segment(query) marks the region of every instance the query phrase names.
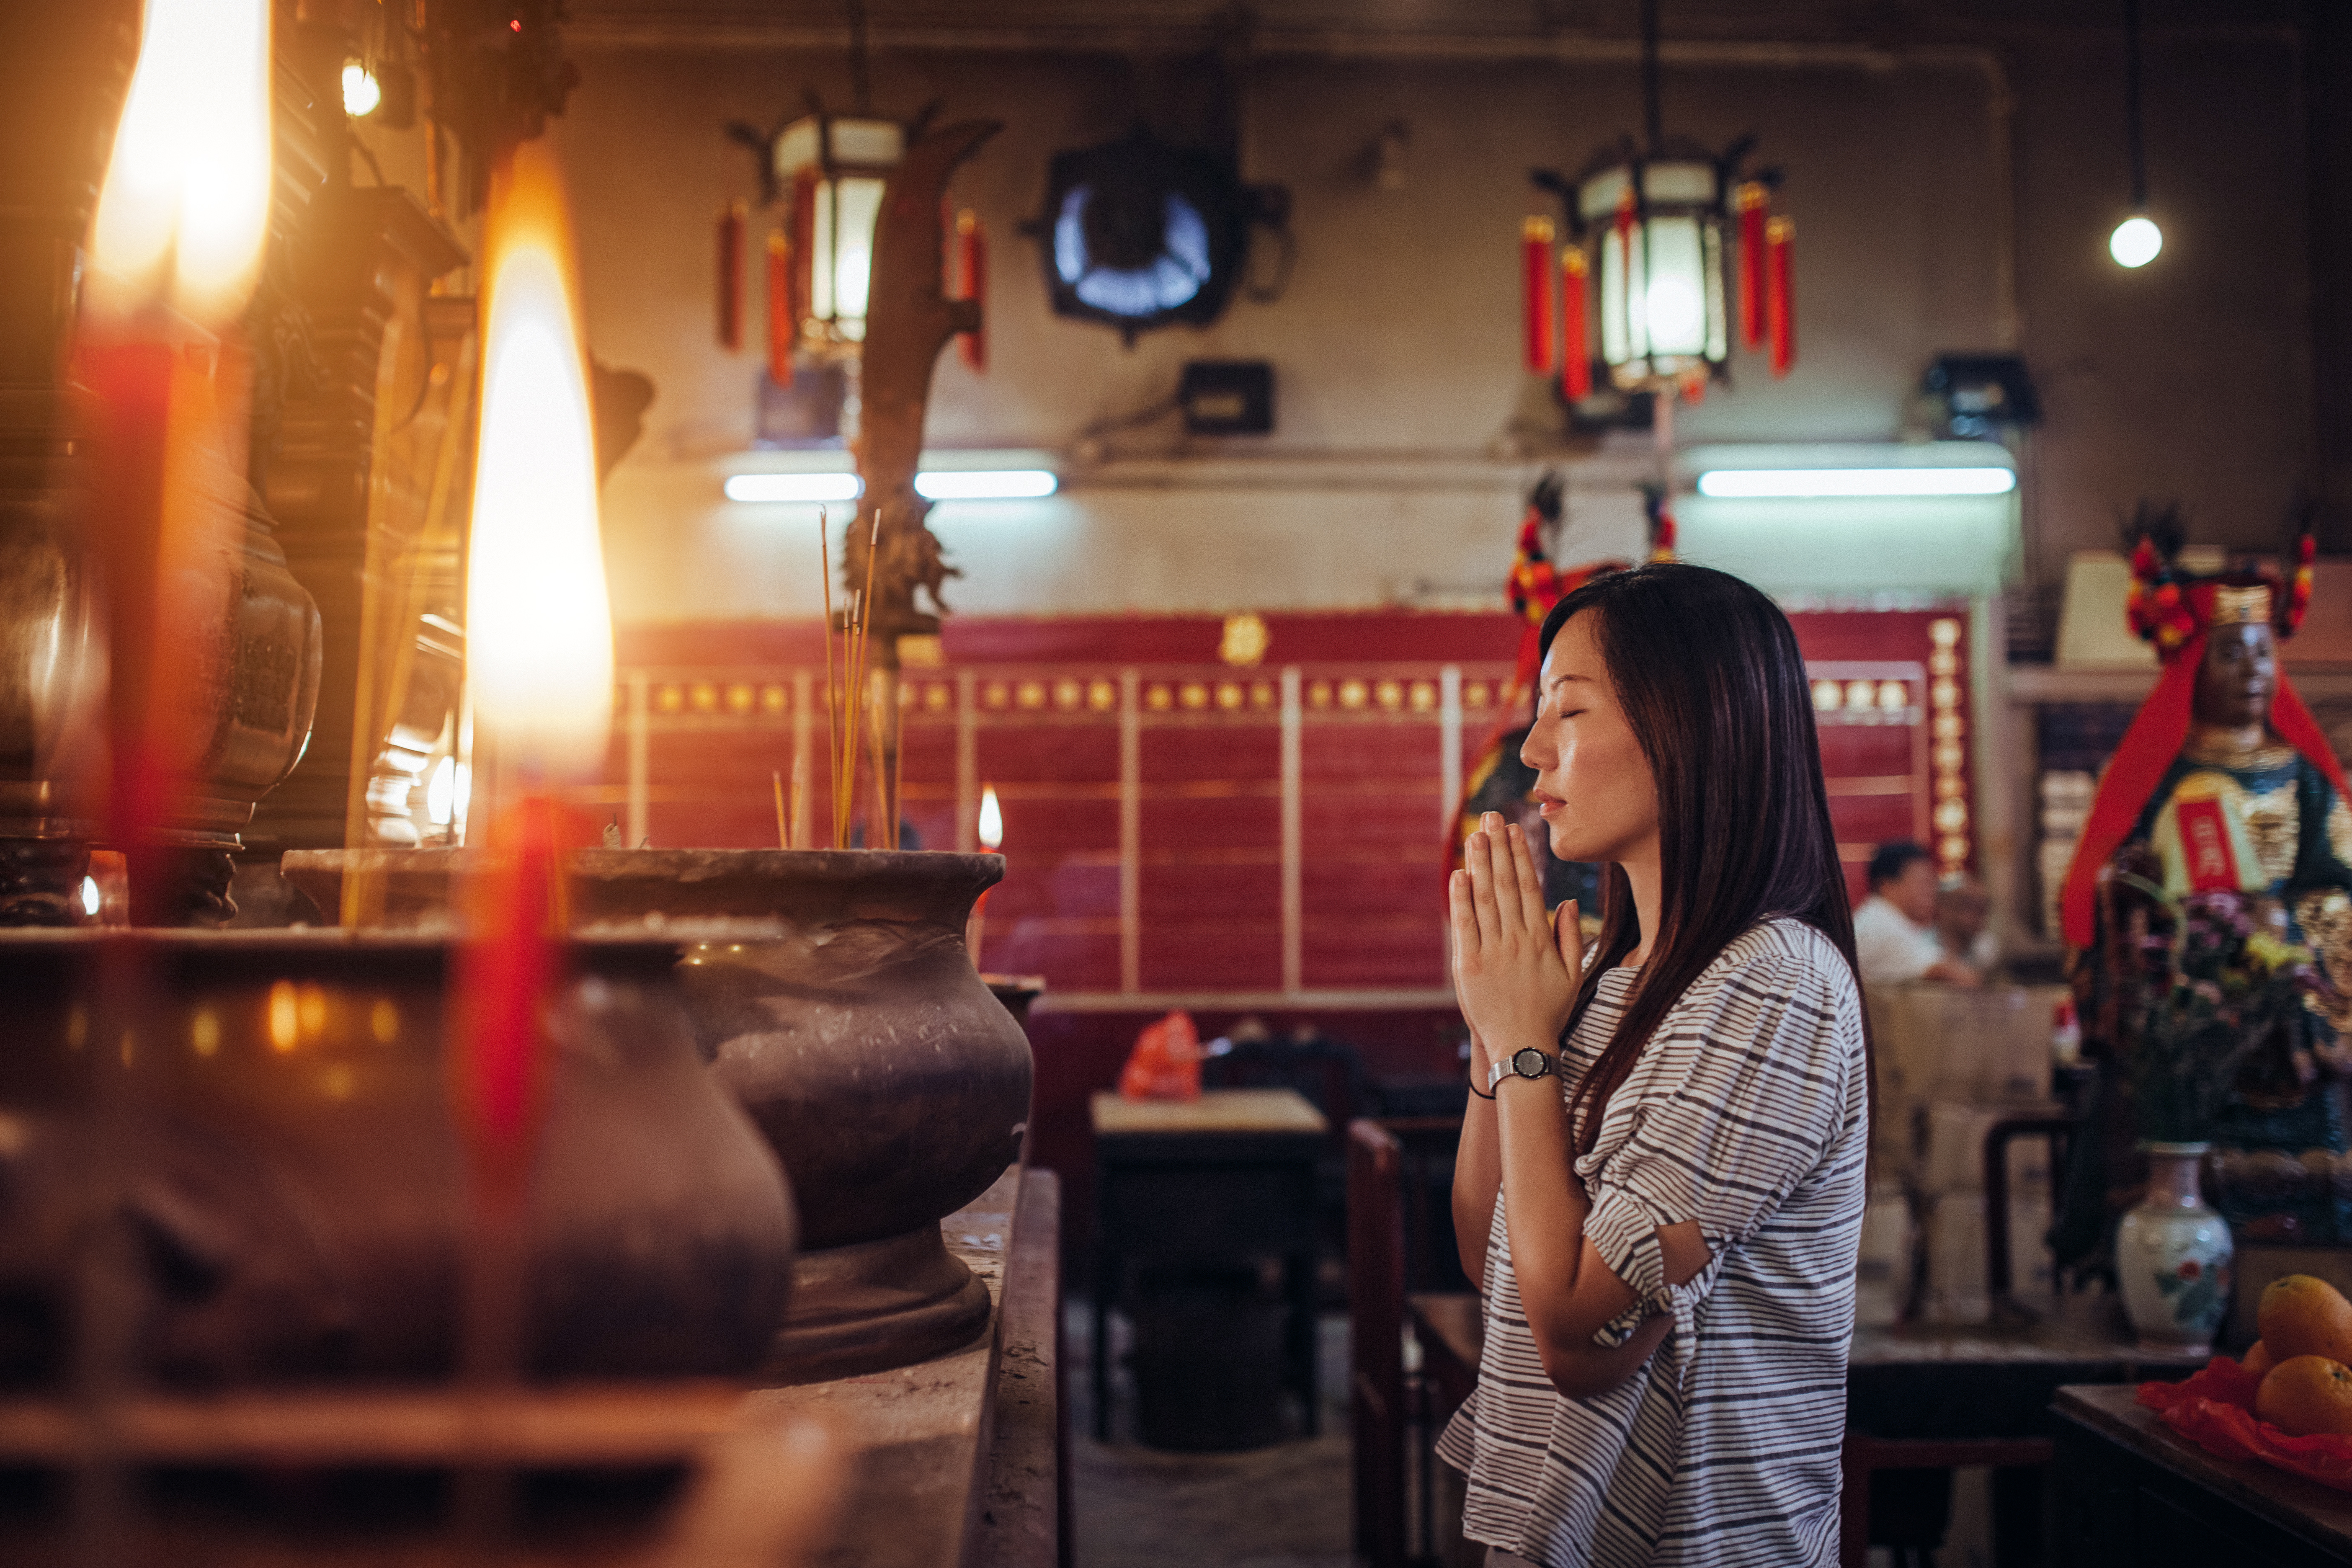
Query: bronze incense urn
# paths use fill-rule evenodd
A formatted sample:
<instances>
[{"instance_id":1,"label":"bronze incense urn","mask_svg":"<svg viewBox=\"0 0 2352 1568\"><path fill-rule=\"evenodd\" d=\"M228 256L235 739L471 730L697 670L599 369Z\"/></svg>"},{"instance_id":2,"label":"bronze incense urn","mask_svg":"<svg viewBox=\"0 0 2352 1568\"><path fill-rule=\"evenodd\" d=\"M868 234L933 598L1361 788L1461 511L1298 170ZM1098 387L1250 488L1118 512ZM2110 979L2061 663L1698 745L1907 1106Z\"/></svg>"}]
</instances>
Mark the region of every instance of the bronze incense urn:
<instances>
[{"instance_id":1,"label":"bronze incense urn","mask_svg":"<svg viewBox=\"0 0 2352 1568\"><path fill-rule=\"evenodd\" d=\"M445 1055L446 944L432 937L279 931L147 933L17 932L0 935L0 992L10 999L0 1047L0 1384L57 1384L91 1237L110 1243L131 1320L135 1372L177 1386L447 1378L456 1365L467 1185ZM675 980L676 946L659 942L570 943L570 969L550 1014L552 1038L527 1215L522 1374L535 1379L746 1376L765 1356L789 1284L794 1230L787 1184L762 1139L703 1069ZM134 1025L110 1050L93 999L129 985L143 996Z\"/></svg>"},{"instance_id":2,"label":"bronze incense urn","mask_svg":"<svg viewBox=\"0 0 2352 1568\"><path fill-rule=\"evenodd\" d=\"M743 1107L788 1171L800 1206L802 1247L792 1300L769 1369L779 1379L807 1382L908 1363L967 1342L985 1327L992 1309L984 1285L945 1250L938 1222L982 1194L1021 1153L1030 1104L1033 1063L1025 1033L974 970L964 944L965 922L978 896L1003 875L1001 858L943 851L586 850L574 858L573 915L582 931L687 934L686 922L735 921L734 931L682 939L678 978L696 1039L712 1075ZM452 874L464 851L289 852L283 873L323 909L339 908L343 870L356 862L383 876L387 922L425 924L446 919Z\"/></svg>"}]
</instances>

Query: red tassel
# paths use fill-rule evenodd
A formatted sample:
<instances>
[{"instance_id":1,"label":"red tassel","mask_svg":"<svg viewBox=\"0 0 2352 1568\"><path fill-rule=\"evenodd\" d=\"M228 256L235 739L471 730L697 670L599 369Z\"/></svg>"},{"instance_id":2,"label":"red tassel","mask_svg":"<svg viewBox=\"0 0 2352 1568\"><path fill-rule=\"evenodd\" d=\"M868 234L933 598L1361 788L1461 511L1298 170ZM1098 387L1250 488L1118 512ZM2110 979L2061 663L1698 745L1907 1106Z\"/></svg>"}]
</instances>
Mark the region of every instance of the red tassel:
<instances>
[{"instance_id":1,"label":"red tassel","mask_svg":"<svg viewBox=\"0 0 2352 1568\"><path fill-rule=\"evenodd\" d=\"M1760 347L1766 339L1767 322L1765 268L1769 192L1759 182L1748 182L1739 185L1736 200L1739 226L1740 280L1743 343L1749 351Z\"/></svg>"},{"instance_id":2,"label":"red tassel","mask_svg":"<svg viewBox=\"0 0 2352 1568\"><path fill-rule=\"evenodd\" d=\"M794 178L790 234L793 264L791 270L794 319L804 321L814 310L814 268L817 175L814 170L803 170Z\"/></svg>"},{"instance_id":3,"label":"red tassel","mask_svg":"<svg viewBox=\"0 0 2352 1568\"><path fill-rule=\"evenodd\" d=\"M768 374L777 387L789 387L793 381L793 353L799 332L791 284L792 245L782 230L772 230L767 240L767 281Z\"/></svg>"},{"instance_id":4,"label":"red tassel","mask_svg":"<svg viewBox=\"0 0 2352 1568\"><path fill-rule=\"evenodd\" d=\"M1552 297L1550 253L1554 237L1553 224L1547 218L1530 217L1524 220L1522 233L1523 267L1524 363L1528 373L1541 374L1551 372L1555 336L1551 318Z\"/></svg>"},{"instance_id":5,"label":"red tassel","mask_svg":"<svg viewBox=\"0 0 2352 1568\"><path fill-rule=\"evenodd\" d=\"M967 208L957 216L955 230L959 243L961 282L960 298L983 304L986 287L986 236L975 212ZM987 345L984 318L981 326L961 335L960 348L963 363L976 374L985 374Z\"/></svg>"},{"instance_id":6,"label":"red tassel","mask_svg":"<svg viewBox=\"0 0 2352 1568\"><path fill-rule=\"evenodd\" d=\"M1570 245L1562 253L1561 343L1562 391L1570 401L1580 400L1591 393L1591 357L1587 339L1589 261L1581 248Z\"/></svg>"},{"instance_id":7,"label":"red tassel","mask_svg":"<svg viewBox=\"0 0 2352 1568\"><path fill-rule=\"evenodd\" d=\"M1768 314L1770 342L1771 371L1776 377L1787 375L1796 353L1792 281L1792 224L1787 217L1773 217L1766 225Z\"/></svg>"},{"instance_id":8,"label":"red tassel","mask_svg":"<svg viewBox=\"0 0 2352 1568\"><path fill-rule=\"evenodd\" d=\"M743 291L743 240L747 212L745 204L739 200L721 211L717 226L716 325L719 346L731 353L741 347Z\"/></svg>"}]
</instances>

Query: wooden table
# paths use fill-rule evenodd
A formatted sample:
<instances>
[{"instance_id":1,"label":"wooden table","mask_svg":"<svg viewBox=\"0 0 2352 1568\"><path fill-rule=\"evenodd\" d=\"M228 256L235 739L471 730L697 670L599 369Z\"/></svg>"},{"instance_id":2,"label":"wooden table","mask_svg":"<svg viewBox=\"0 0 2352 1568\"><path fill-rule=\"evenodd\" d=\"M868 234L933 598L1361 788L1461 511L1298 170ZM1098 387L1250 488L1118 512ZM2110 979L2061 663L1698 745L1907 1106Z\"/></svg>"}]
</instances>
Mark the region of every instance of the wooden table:
<instances>
[{"instance_id":1,"label":"wooden table","mask_svg":"<svg viewBox=\"0 0 2352 1568\"><path fill-rule=\"evenodd\" d=\"M1096 1436L1107 1442L1110 1428L1108 1312L1125 1297L1130 1271L1148 1266L1175 1267L1243 1263L1273 1257L1282 1262L1288 1309L1285 1344L1290 1385L1303 1400L1305 1430L1313 1436L1318 1425L1315 1319L1317 1236L1316 1163L1329 1142L1328 1122L1302 1095L1280 1089L1206 1090L1194 1101L1134 1101L1099 1092L1090 1103L1097 1159L1097 1219L1094 1246L1093 1384Z\"/></svg>"},{"instance_id":2,"label":"wooden table","mask_svg":"<svg viewBox=\"0 0 2352 1568\"><path fill-rule=\"evenodd\" d=\"M2052 1475L2056 1496L2052 1562L2075 1568L2243 1568L2352 1563L2352 1496L2255 1463L2225 1462L2172 1433L2153 1412L2138 1406L2128 1386L2070 1386L2060 1389L2052 1410L2055 1451Z\"/></svg>"},{"instance_id":3,"label":"wooden table","mask_svg":"<svg viewBox=\"0 0 2352 1568\"><path fill-rule=\"evenodd\" d=\"M1870 1472L1878 1468L1994 1468L1995 1558L2000 1563L2006 1541L2016 1556L2040 1533L2039 1470L2050 1455L2050 1406L2061 1385L2082 1384L2134 1384L2144 1380L2180 1378L2204 1365L2205 1358L2138 1350L2113 1296L2041 1298L2033 1319L2006 1326L1910 1324L1857 1329L1850 1347L1842 1562L1857 1566L1867 1559Z\"/></svg>"}]
</instances>

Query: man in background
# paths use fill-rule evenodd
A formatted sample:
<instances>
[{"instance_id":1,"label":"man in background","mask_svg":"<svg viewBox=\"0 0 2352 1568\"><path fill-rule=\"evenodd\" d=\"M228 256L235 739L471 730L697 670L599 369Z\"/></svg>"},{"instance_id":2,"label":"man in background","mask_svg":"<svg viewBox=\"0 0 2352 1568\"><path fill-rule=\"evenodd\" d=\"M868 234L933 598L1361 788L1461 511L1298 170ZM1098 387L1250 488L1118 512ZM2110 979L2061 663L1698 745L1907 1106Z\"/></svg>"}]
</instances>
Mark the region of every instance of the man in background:
<instances>
[{"instance_id":1,"label":"man in background","mask_svg":"<svg viewBox=\"0 0 2352 1568\"><path fill-rule=\"evenodd\" d=\"M1870 895L1855 911L1854 927L1857 957L1864 984L1890 984L1926 981L1973 987L1981 983L1976 966L1948 952L1937 927L1938 886L1931 857L1915 841L1895 841L1881 846L1873 857L1867 875Z\"/></svg>"},{"instance_id":2,"label":"man in background","mask_svg":"<svg viewBox=\"0 0 2352 1568\"><path fill-rule=\"evenodd\" d=\"M1999 958L1998 942L1990 929L1990 900L1982 883L1973 875L1964 872L1942 879L1937 897L1935 924L1945 956L1968 964L1980 978L1990 972Z\"/></svg>"}]
</instances>

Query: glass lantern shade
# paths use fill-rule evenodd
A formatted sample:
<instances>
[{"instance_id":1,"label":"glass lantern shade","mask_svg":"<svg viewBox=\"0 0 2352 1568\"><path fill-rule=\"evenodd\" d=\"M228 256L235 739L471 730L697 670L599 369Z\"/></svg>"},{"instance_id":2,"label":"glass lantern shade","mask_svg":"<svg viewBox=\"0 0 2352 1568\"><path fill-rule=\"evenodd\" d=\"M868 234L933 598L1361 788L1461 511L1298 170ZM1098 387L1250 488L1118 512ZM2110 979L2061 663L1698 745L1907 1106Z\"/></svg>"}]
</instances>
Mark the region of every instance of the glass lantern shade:
<instances>
[{"instance_id":1,"label":"glass lantern shade","mask_svg":"<svg viewBox=\"0 0 2352 1568\"><path fill-rule=\"evenodd\" d=\"M1712 370L1728 357L1730 331L1724 272L1725 191L1717 167L1698 161L1661 160L1612 166L1578 184L1576 212L1597 253L1600 347L1613 384L1622 391L1654 390Z\"/></svg>"},{"instance_id":2,"label":"glass lantern shade","mask_svg":"<svg viewBox=\"0 0 2352 1568\"><path fill-rule=\"evenodd\" d=\"M773 170L779 184L793 191L796 218L793 240L804 256L806 311L803 335L820 350L861 342L865 337L876 228L888 176L904 153L905 128L890 120L812 116L789 124L773 143Z\"/></svg>"}]
</instances>

